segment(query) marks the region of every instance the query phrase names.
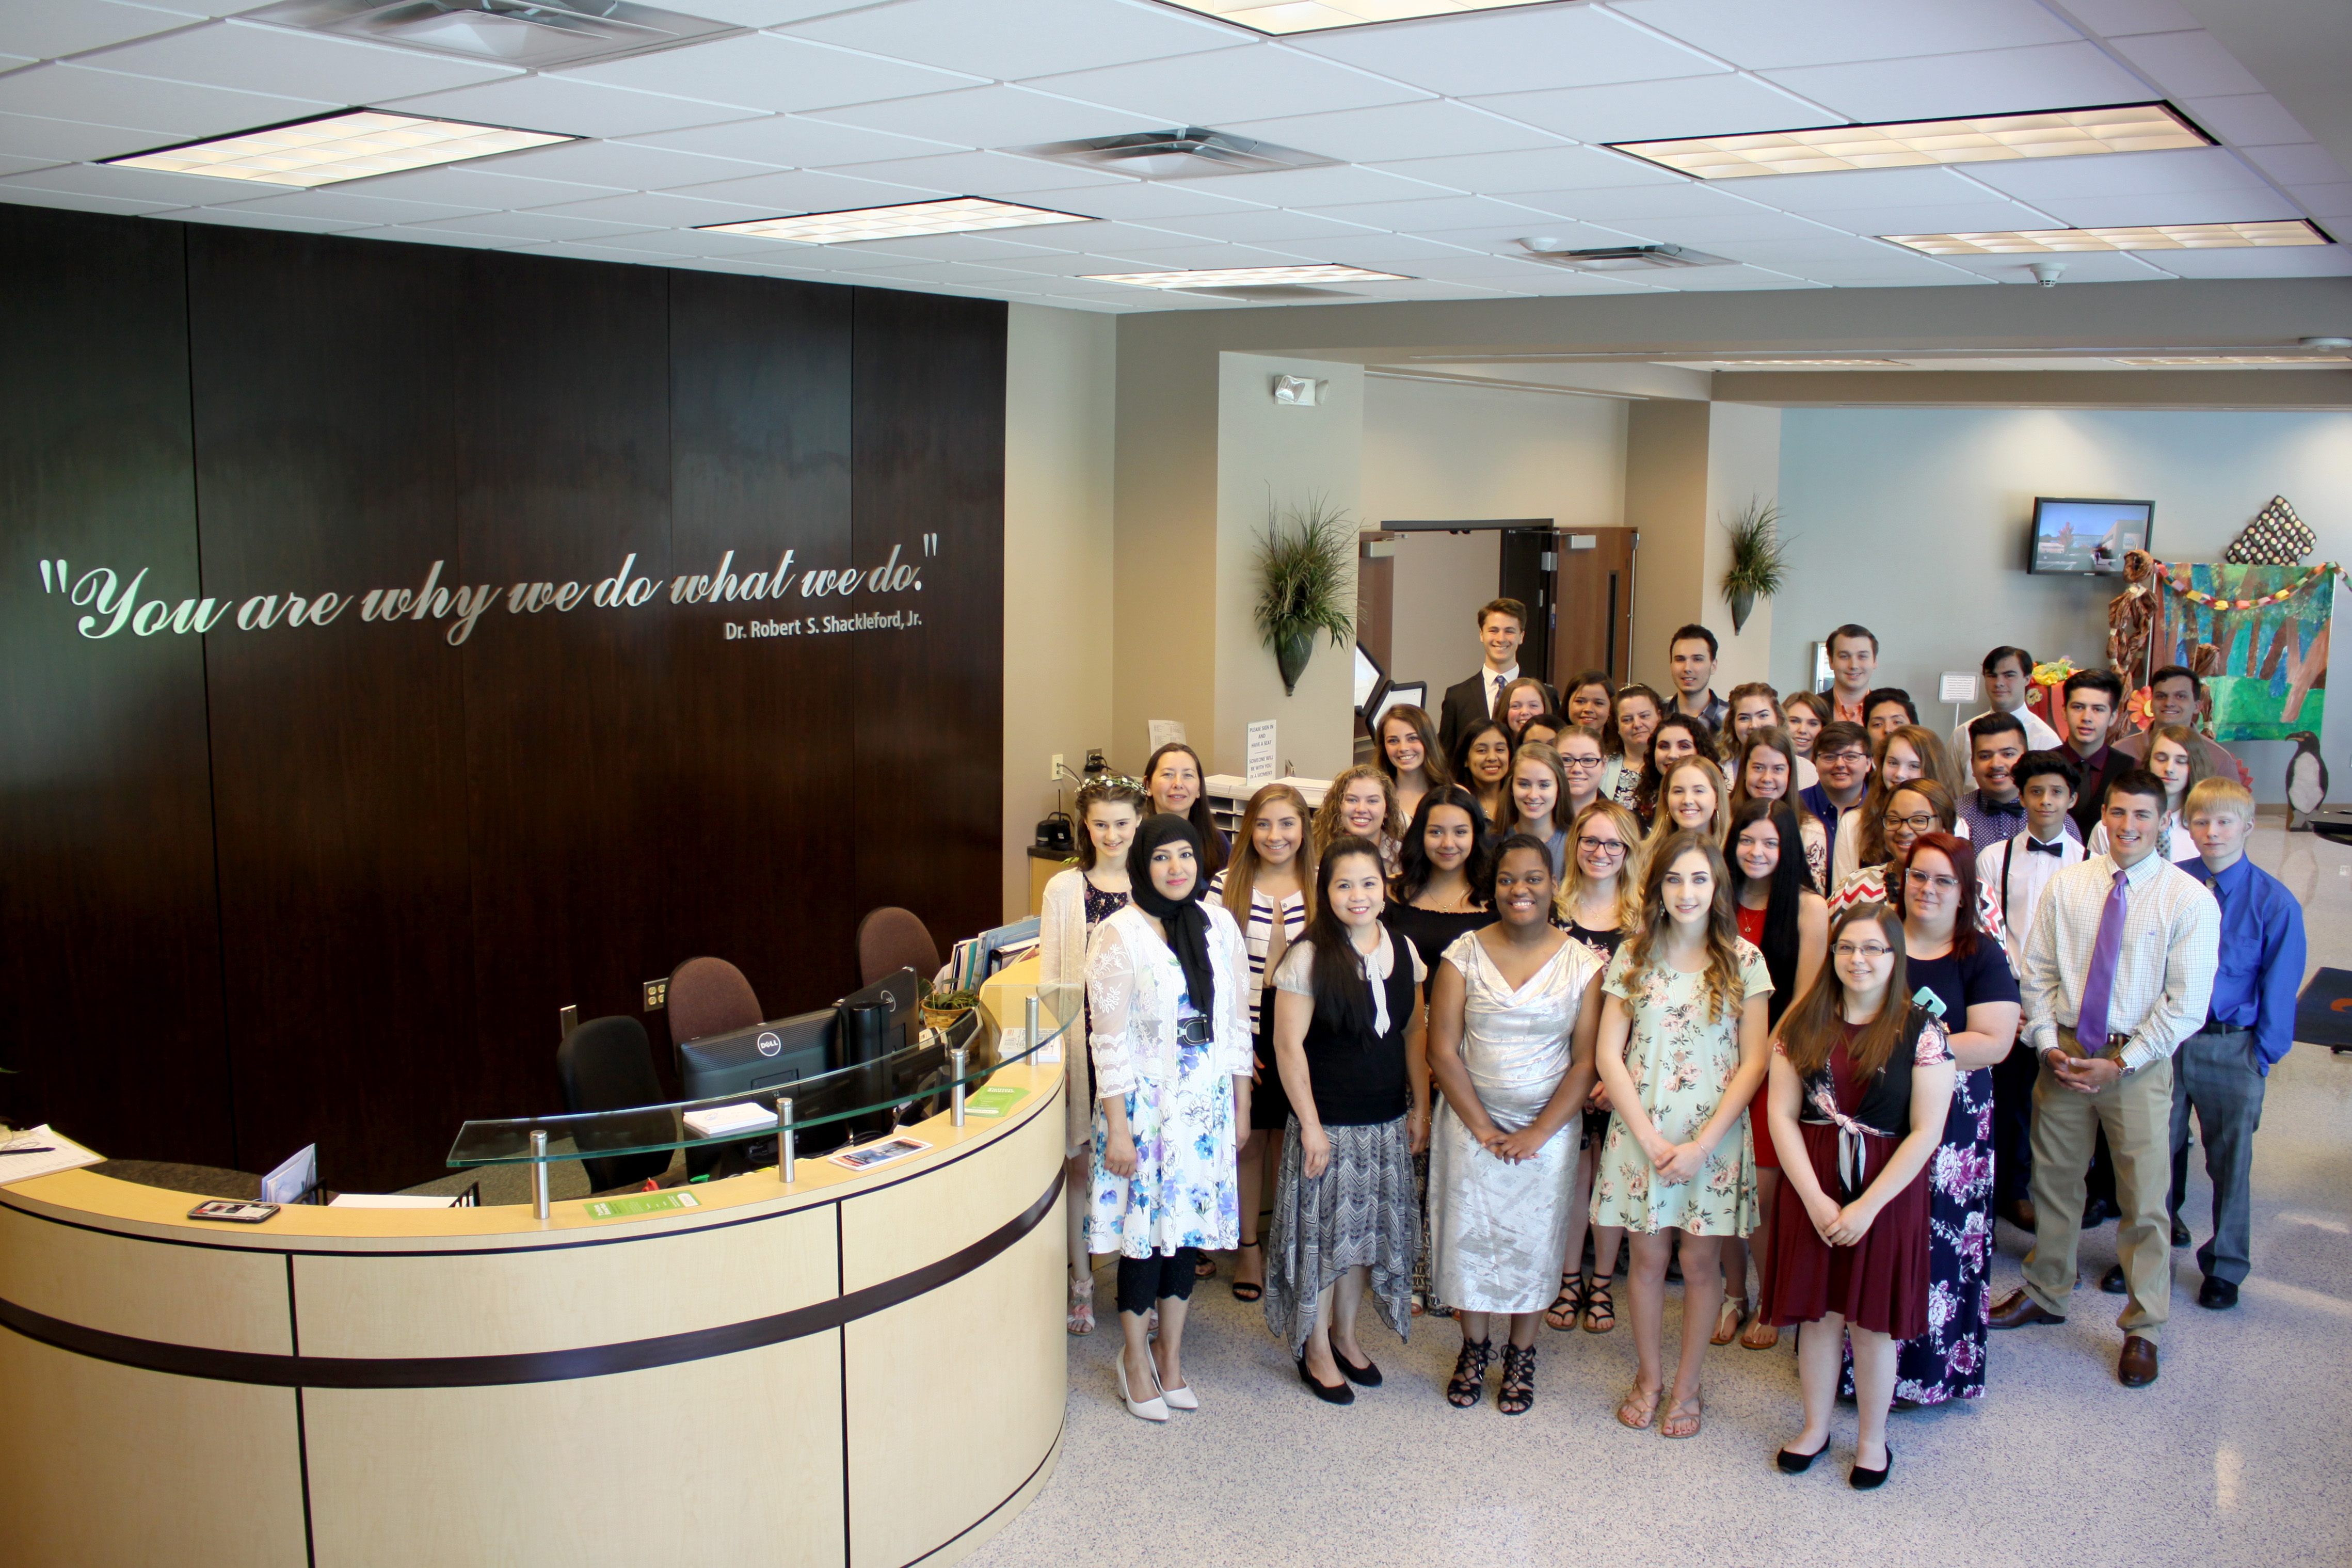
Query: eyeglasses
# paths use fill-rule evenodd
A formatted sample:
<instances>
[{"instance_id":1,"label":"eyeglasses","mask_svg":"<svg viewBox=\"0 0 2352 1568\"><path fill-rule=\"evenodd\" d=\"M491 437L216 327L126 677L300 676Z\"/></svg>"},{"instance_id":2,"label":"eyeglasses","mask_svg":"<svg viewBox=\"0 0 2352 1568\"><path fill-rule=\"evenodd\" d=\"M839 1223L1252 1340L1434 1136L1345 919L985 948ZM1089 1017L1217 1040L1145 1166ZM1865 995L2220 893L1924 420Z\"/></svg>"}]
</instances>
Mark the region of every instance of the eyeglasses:
<instances>
[{"instance_id":1,"label":"eyeglasses","mask_svg":"<svg viewBox=\"0 0 2352 1568\"><path fill-rule=\"evenodd\" d=\"M1563 756L1561 760L1564 767L1573 769L1597 768L1602 765L1604 759L1597 754L1591 756Z\"/></svg>"},{"instance_id":2,"label":"eyeglasses","mask_svg":"<svg viewBox=\"0 0 2352 1568\"><path fill-rule=\"evenodd\" d=\"M1867 752L1860 748L1818 753L1814 759L1816 763L1832 762L1856 763L1866 760Z\"/></svg>"},{"instance_id":3,"label":"eyeglasses","mask_svg":"<svg viewBox=\"0 0 2352 1568\"><path fill-rule=\"evenodd\" d=\"M1839 942L1832 947L1832 952L1834 957L1843 960L1858 960L1873 962L1888 957L1893 952L1892 948L1883 944L1874 943L1859 945L1846 942Z\"/></svg>"},{"instance_id":4,"label":"eyeglasses","mask_svg":"<svg viewBox=\"0 0 2352 1568\"><path fill-rule=\"evenodd\" d=\"M1916 868L1906 871L1906 881L1908 886L1924 889L1930 889L1942 892L1955 892L1959 886L1958 878L1947 874L1933 874Z\"/></svg>"},{"instance_id":5,"label":"eyeglasses","mask_svg":"<svg viewBox=\"0 0 2352 1568\"><path fill-rule=\"evenodd\" d=\"M1578 840L1578 847L1582 851L1597 855L1621 855L1626 852L1626 845L1620 840L1601 838L1588 836L1580 836Z\"/></svg>"},{"instance_id":6,"label":"eyeglasses","mask_svg":"<svg viewBox=\"0 0 2352 1568\"><path fill-rule=\"evenodd\" d=\"M1935 826L1938 819L1931 814L1921 814L1899 816L1889 813L1882 817L1883 825L1890 830L1906 826L1916 832L1925 832Z\"/></svg>"}]
</instances>

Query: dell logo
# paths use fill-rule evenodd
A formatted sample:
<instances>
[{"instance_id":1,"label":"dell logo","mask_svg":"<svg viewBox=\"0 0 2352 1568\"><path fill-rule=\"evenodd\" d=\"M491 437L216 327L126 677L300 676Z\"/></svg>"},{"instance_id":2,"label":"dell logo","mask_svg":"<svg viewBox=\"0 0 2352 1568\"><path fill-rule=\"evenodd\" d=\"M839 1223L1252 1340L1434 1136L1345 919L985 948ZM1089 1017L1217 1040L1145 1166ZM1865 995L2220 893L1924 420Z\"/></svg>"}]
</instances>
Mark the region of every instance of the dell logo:
<instances>
[{"instance_id":1,"label":"dell logo","mask_svg":"<svg viewBox=\"0 0 2352 1568\"><path fill-rule=\"evenodd\" d=\"M755 1044L760 1054L763 1057L775 1057L781 1052L782 1043L779 1035L772 1031L763 1031L756 1037Z\"/></svg>"}]
</instances>

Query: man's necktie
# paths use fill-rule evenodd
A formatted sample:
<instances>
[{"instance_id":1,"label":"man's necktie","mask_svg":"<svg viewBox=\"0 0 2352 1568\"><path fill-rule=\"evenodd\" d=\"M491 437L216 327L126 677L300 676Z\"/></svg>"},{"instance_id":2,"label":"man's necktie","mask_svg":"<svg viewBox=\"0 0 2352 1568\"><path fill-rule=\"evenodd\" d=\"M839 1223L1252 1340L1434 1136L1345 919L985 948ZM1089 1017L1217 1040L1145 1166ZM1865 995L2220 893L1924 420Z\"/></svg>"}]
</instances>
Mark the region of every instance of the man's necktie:
<instances>
[{"instance_id":1,"label":"man's necktie","mask_svg":"<svg viewBox=\"0 0 2352 1568\"><path fill-rule=\"evenodd\" d=\"M1504 676L1498 674L1494 677L1494 689L1490 700L1490 716L1500 717L1502 710L1501 707L1502 694L1507 683Z\"/></svg>"},{"instance_id":2,"label":"man's necktie","mask_svg":"<svg viewBox=\"0 0 2352 1568\"><path fill-rule=\"evenodd\" d=\"M2104 904L2093 952L2084 986L2076 1036L2086 1054L2095 1055L2104 1049L2109 1035L2111 993L2121 950L2127 909L2127 870L2120 867L2115 871L2112 888Z\"/></svg>"}]
</instances>

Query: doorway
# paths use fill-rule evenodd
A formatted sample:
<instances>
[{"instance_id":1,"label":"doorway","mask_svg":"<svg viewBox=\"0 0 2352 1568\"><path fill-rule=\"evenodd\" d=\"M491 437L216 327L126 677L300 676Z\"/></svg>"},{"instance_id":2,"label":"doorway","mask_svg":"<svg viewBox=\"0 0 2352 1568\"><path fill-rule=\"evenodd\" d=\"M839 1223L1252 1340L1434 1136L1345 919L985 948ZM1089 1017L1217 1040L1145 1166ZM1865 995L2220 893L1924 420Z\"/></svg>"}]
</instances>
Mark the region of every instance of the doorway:
<instances>
[{"instance_id":1,"label":"doorway","mask_svg":"<svg viewBox=\"0 0 2352 1568\"><path fill-rule=\"evenodd\" d=\"M1557 569L1552 574L1556 627L1551 642L1550 679L1558 688L1590 668L1605 670L1613 688L1629 682L1633 625L1633 579L1638 531L1624 526L1565 531L1551 536L1557 542Z\"/></svg>"}]
</instances>

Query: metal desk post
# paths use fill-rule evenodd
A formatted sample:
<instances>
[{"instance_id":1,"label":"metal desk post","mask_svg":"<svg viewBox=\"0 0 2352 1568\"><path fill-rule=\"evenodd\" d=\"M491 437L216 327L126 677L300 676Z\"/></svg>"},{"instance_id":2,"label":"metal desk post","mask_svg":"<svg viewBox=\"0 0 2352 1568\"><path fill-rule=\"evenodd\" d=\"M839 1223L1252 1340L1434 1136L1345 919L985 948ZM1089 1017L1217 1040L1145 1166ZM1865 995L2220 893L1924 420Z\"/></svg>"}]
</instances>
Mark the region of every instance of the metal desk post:
<instances>
[{"instance_id":1,"label":"metal desk post","mask_svg":"<svg viewBox=\"0 0 2352 1568\"><path fill-rule=\"evenodd\" d=\"M795 1180L796 1135L793 1123L794 1102L791 1096L779 1096L777 1102L778 1146L780 1184L789 1185Z\"/></svg>"},{"instance_id":2,"label":"metal desk post","mask_svg":"<svg viewBox=\"0 0 2352 1568\"><path fill-rule=\"evenodd\" d=\"M536 1219L544 1221L550 1218L550 1191L549 1170L546 1161L548 1147L548 1132L543 1129L534 1128L529 1133L534 1211Z\"/></svg>"},{"instance_id":3,"label":"metal desk post","mask_svg":"<svg viewBox=\"0 0 2352 1568\"><path fill-rule=\"evenodd\" d=\"M966 1123L966 1087L964 1079L967 1069L968 1053L966 1047L957 1047L950 1052L950 1064L952 1081L951 1093L951 1124L961 1130Z\"/></svg>"}]
</instances>

